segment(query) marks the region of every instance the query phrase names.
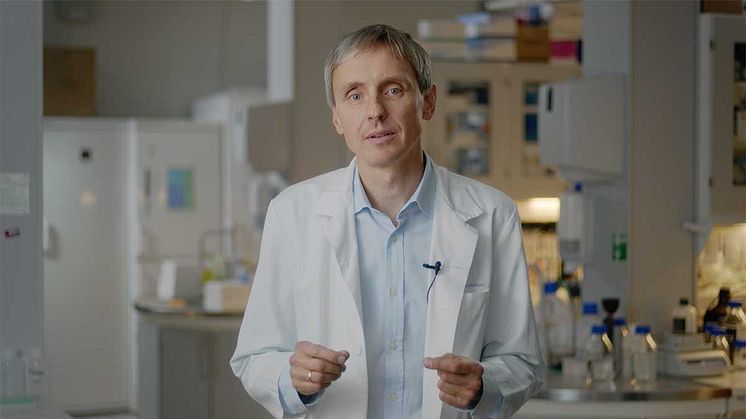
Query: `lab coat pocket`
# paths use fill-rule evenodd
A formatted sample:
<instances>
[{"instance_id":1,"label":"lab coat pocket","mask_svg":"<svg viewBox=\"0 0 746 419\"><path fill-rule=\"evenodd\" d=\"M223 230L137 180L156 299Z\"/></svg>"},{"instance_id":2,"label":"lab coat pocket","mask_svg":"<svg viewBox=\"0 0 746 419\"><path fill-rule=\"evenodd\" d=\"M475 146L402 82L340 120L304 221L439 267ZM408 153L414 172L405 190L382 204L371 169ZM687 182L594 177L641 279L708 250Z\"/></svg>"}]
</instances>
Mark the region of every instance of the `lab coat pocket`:
<instances>
[{"instance_id":1,"label":"lab coat pocket","mask_svg":"<svg viewBox=\"0 0 746 419\"><path fill-rule=\"evenodd\" d=\"M458 321L456 334L454 342L454 353L460 355L466 356L475 360L479 360L482 348L482 344L487 316L488 304L490 296L489 290L464 293L461 305L461 309Z\"/></svg>"}]
</instances>

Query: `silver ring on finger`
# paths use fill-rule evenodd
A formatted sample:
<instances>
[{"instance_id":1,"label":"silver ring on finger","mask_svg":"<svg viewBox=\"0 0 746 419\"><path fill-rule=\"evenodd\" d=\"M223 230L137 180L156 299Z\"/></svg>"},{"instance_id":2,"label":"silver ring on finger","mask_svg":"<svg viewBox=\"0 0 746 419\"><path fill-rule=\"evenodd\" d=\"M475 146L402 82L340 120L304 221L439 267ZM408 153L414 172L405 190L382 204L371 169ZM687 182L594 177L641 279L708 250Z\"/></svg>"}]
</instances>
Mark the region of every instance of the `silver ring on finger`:
<instances>
[{"instance_id":1,"label":"silver ring on finger","mask_svg":"<svg viewBox=\"0 0 746 419\"><path fill-rule=\"evenodd\" d=\"M308 375L307 373L307 378L309 382L313 382L312 379L312 371L309 370Z\"/></svg>"}]
</instances>

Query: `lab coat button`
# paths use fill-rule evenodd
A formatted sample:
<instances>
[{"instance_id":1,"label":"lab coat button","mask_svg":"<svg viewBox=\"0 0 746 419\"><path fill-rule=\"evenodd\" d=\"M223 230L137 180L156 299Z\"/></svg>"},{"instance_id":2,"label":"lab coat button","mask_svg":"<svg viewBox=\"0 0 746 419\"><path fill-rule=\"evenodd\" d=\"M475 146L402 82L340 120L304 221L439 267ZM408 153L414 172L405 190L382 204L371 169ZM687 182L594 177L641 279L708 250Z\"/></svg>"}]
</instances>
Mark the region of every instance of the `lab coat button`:
<instances>
[{"instance_id":1,"label":"lab coat button","mask_svg":"<svg viewBox=\"0 0 746 419\"><path fill-rule=\"evenodd\" d=\"M390 348L392 351L396 351L398 349L398 345L395 341L390 344Z\"/></svg>"},{"instance_id":2,"label":"lab coat button","mask_svg":"<svg viewBox=\"0 0 746 419\"><path fill-rule=\"evenodd\" d=\"M398 400L398 396L394 393L392 393L389 395L389 399L392 401L394 401Z\"/></svg>"},{"instance_id":3,"label":"lab coat button","mask_svg":"<svg viewBox=\"0 0 746 419\"><path fill-rule=\"evenodd\" d=\"M391 287L390 290L390 295L391 297L395 297L398 296L398 292L397 288L393 287Z\"/></svg>"}]
</instances>

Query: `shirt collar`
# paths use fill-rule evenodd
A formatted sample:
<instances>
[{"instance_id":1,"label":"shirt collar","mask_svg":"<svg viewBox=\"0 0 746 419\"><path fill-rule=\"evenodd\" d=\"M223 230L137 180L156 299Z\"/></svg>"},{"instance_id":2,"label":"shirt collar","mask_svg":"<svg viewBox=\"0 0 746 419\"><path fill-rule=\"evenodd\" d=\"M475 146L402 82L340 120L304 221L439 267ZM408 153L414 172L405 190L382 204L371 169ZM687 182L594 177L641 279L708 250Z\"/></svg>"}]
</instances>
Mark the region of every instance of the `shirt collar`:
<instances>
[{"instance_id":1,"label":"shirt collar","mask_svg":"<svg viewBox=\"0 0 746 419\"><path fill-rule=\"evenodd\" d=\"M435 188L435 179L432 167L431 159L424 152L425 169L419 185L411 197L403 206L398 215L414 203L425 216L432 218L434 204ZM359 173L357 169L357 164L355 164L353 178L353 195L354 213L356 214L365 209L374 210L363 187Z\"/></svg>"}]
</instances>

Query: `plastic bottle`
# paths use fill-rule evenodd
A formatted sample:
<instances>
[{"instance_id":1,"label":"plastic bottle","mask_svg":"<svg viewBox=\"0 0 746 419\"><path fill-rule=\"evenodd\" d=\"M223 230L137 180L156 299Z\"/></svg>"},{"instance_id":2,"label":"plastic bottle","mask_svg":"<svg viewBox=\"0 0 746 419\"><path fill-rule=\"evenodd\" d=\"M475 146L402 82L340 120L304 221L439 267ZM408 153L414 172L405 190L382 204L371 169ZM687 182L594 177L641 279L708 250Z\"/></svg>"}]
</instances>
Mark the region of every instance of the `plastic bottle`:
<instances>
[{"instance_id":1,"label":"plastic bottle","mask_svg":"<svg viewBox=\"0 0 746 419\"><path fill-rule=\"evenodd\" d=\"M726 336L725 332L722 328L718 327L711 328L712 344L714 349L718 349L724 351L729 358L732 365L732 358L730 357L731 351L731 346Z\"/></svg>"},{"instance_id":2,"label":"plastic bottle","mask_svg":"<svg viewBox=\"0 0 746 419\"><path fill-rule=\"evenodd\" d=\"M26 386L26 395L35 399L39 405L46 399L46 360L41 351L36 348L32 348L26 351L26 355L24 359L26 368L25 384Z\"/></svg>"},{"instance_id":3,"label":"plastic bottle","mask_svg":"<svg viewBox=\"0 0 746 419\"><path fill-rule=\"evenodd\" d=\"M572 315L570 306L565 302L559 299L556 294L558 287L557 282L547 282L544 287L544 295L541 302L543 323L545 334L545 339L547 350L547 361L549 366L556 366L560 364L562 357L571 355L573 350L572 341Z\"/></svg>"},{"instance_id":4,"label":"plastic bottle","mask_svg":"<svg viewBox=\"0 0 746 419\"><path fill-rule=\"evenodd\" d=\"M611 339L614 350L614 370L621 375L623 367L623 349L625 340L628 340L629 331L626 325L625 318L619 317L614 319L614 328L611 334L613 339Z\"/></svg>"},{"instance_id":5,"label":"plastic bottle","mask_svg":"<svg viewBox=\"0 0 746 419\"><path fill-rule=\"evenodd\" d=\"M582 346L580 353L581 358L588 362L592 380L603 381L613 379L614 375L613 362L613 346L606 332L606 327L603 325L594 325L591 330L591 334Z\"/></svg>"},{"instance_id":6,"label":"plastic bottle","mask_svg":"<svg viewBox=\"0 0 746 419\"><path fill-rule=\"evenodd\" d=\"M14 349L5 349L2 354L2 382L0 385L2 389L2 399L8 399L22 397L25 395L25 364L23 358L23 351Z\"/></svg>"},{"instance_id":7,"label":"plastic bottle","mask_svg":"<svg viewBox=\"0 0 746 419\"><path fill-rule=\"evenodd\" d=\"M733 366L735 370L746 370L746 340L736 340L734 346L735 346L734 353Z\"/></svg>"},{"instance_id":8,"label":"plastic bottle","mask_svg":"<svg viewBox=\"0 0 746 419\"><path fill-rule=\"evenodd\" d=\"M680 298L679 305L674 308L672 312L672 329L673 333L684 333L691 334L696 333L697 312L695 307L689 304L689 300L686 298Z\"/></svg>"},{"instance_id":9,"label":"plastic bottle","mask_svg":"<svg viewBox=\"0 0 746 419\"><path fill-rule=\"evenodd\" d=\"M657 346L650 333L650 326L638 325L635 331L636 337L631 347L632 353L633 376L636 382L645 382L654 381L657 377L656 355L657 350Z\"/></svg>"},{"instance_id":10,"label":"plastic bottle","mask_svg":"<svg viewBox=\"0 0 746 419\"><path fill-rule=\"evenodd\" d=\"M635 343L637 336L634 332L636 329L636 325L632 324L627 326L628 334L622 338L621 347L622 360L621 363L621 377L626 380L630 380L634 378L633 364L632 359L632 348Z\"/></svg>"},{"instance_id":11,"label":"plastic bottle","mask_svg":"<svg viewBox=\"0 0 746 419\"><path fill-rule=\"evenodd\" d=\"M592 332L592 327L601 323L601 320L598 313L598 304L593 302L584 302L582 308L582 316L576 321L575 330L575 340L574 344L576 353L582 352L582 347Z\"/></svg>"},{"instance_id":12,"label":"plastic bottle","mask_svg":"<svg viewBox=\"0 0 746 419\"><path fill-rule=\"evenodd\" d=\"M731 353L734 348L733 344L735 340L746 340L746 315L743 311L741 301L737 300L730 300L727 305L728 306L727 311L721 322L721 326L725 331L730 344L731 344Z\"/></svg>"}]
</instances>

